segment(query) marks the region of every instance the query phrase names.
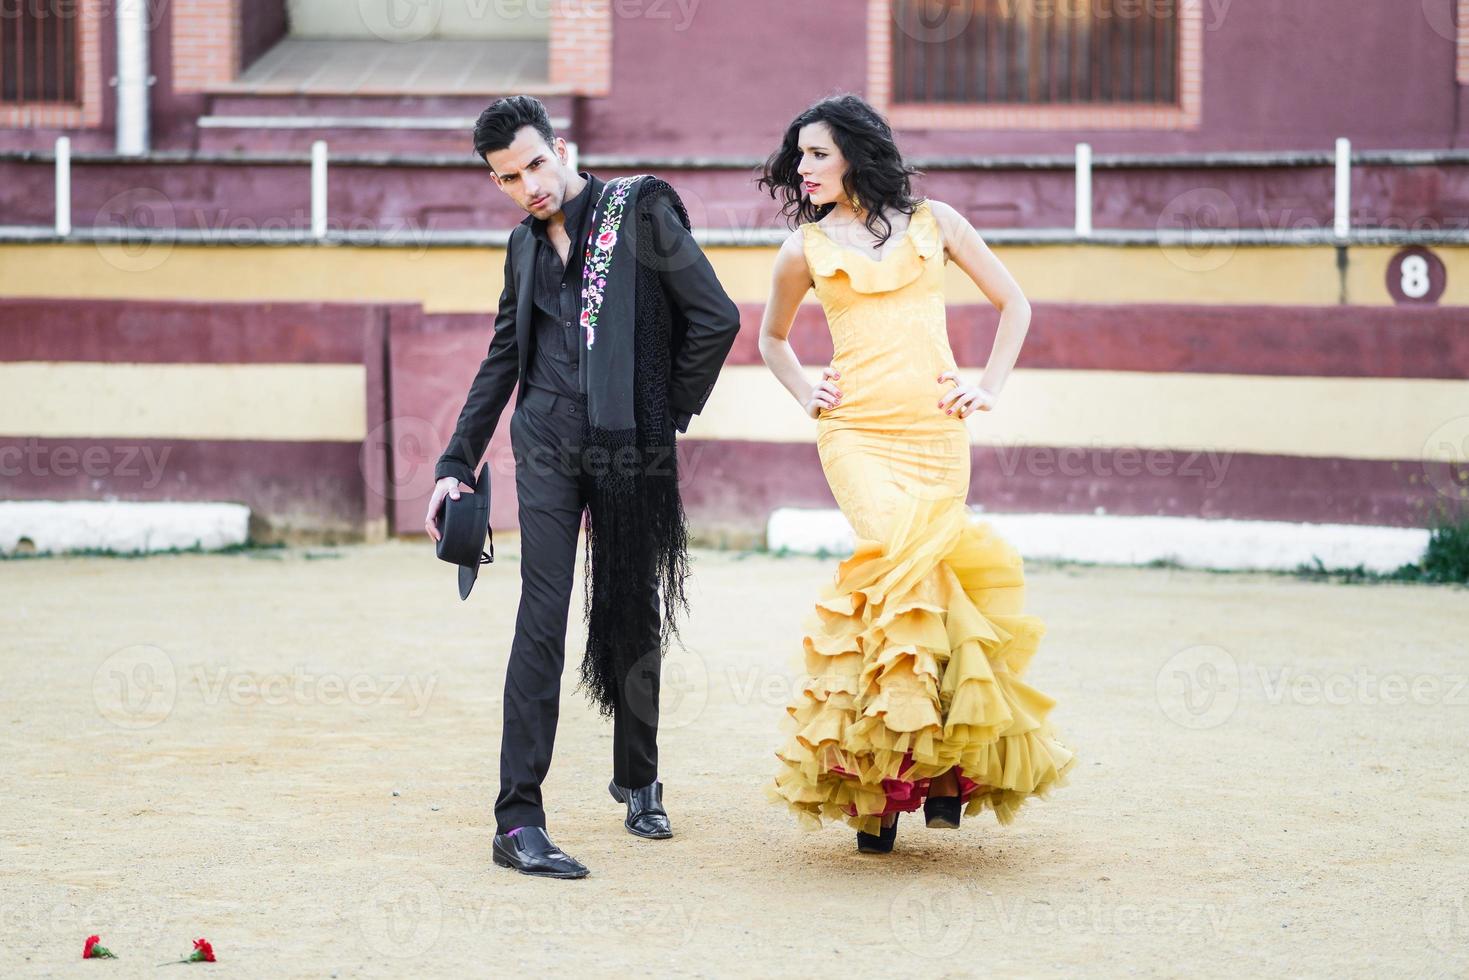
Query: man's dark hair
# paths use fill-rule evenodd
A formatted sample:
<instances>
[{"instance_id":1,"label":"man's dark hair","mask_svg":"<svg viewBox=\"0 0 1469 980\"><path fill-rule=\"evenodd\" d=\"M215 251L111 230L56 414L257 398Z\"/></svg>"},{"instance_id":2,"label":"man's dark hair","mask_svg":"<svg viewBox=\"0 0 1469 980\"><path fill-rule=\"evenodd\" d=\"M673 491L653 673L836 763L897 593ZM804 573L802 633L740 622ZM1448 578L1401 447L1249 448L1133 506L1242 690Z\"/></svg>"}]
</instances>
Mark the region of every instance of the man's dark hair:
<instances>
[{"instance_id":1,"label":"man's dark hair","mask_svg":"<svg viewBox=\"0 0 1469 980\"><path fill-rule=\"evenodd\" d=\"M548 146L554 148L555 135L546 106L534 96L518 95L497 100L481 113L476 123L473 136L475 155L483 159L486 153L505 149L512 143L517 132L527 126L533 127L543 138Z\"/></svg>"}]
</instances>

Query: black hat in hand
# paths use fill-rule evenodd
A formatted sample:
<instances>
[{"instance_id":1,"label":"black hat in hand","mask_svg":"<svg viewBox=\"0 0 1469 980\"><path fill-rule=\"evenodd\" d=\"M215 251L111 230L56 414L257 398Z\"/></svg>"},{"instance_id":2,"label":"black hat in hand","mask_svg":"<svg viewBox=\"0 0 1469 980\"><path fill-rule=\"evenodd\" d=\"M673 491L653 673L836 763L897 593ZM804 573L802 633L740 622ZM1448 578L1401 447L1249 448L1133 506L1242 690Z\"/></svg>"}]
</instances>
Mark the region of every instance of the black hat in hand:
<instances>
[{"instance_id":1,"label":"black hat in hand","mask_svg":"<svg viewBox=\"0 0 1469 980\"><path fill-rule=\"evenodd\" d=\"M467 598L476 580L480 564L494 561L493 540L488 524L490 508L490 476L488 463L482 465L476 479L473 494L459 494L458 500L446 494L441 505L440 537L436 544L436 557L459 566L458 579L459 592L462 600ZM489 553L483 551L488 536L489 540Z\"/></svg>"}]
</instances>

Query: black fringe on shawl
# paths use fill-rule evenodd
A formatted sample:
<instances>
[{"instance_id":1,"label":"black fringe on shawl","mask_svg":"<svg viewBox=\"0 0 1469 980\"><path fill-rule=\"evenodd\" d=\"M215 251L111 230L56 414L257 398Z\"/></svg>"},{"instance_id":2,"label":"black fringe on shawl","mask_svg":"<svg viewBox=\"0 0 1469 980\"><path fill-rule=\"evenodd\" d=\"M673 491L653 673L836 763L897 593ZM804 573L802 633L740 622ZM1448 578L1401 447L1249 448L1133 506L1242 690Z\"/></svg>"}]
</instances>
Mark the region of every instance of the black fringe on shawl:
<instances>
[{"instance_id":1,"label":"black fringe on shawl","mask_svg":"<svg viewBox=\"0 0 1469 980\"><path fill-rule=\"evenodd\" d=\"M666 182L649 178L638 191L634 408L636 431L610 431L584 427L583 457L590 472L584 572L587 645L580 672L582 686L603 715L612 715L633 668L657 670L670 641L678 635L676 616L687 609L684 584L688 571L686 518L680 495L675 430L667 400L672 337L683 336L676 309L671 309L662 292L647 207L666 192L685 227L691 226L681 201ZM650 621L658 607L648 588L661 590L660 624Z\"/></svg>"}]
</instances>

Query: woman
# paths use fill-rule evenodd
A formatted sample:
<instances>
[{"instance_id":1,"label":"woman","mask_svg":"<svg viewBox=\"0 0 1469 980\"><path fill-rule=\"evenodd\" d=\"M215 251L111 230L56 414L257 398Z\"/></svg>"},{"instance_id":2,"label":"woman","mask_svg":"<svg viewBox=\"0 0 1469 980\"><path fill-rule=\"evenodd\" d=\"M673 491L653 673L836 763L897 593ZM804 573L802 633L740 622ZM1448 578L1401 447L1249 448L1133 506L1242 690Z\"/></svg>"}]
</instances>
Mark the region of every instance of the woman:
<instances>
[{"instance_id":1,"label":"woman","mask_svg":"<svg viewBox=\"0 0 1469 980\"><path fill-rule=\"evenodd\" d=\"M789 710L796 731L782 751L771 797L788 804L809 827L826 818L843 820L856 829L860 852L890 852L899 814L923 806L928 827L952 829L988 806L1007 825L1025 800L1064 784L1075 759L1045 721L1055 701L1020 680L1045 629L1039 618L1022 614L1024 583L1021 558L987 523L970 520L966 507L971 457L965 419L994 407L1018 356L1032 312L1019 286L964 217L943 202L913 199L909 176L887 123L862 99L847 95L820 101L792 122L758 183L783 200L783 213L797 226L778 254L759 341L764 362L817 425L817 451L833 494L856 534L856 548L818 604L803 642L809 679ZM948 342L942 285L951 258L1002 313L992 353L976 385L960 377ZM798 306L814 287L834 339L834 360L813 388L787 339Z\"/></svg>"}]
</instances>

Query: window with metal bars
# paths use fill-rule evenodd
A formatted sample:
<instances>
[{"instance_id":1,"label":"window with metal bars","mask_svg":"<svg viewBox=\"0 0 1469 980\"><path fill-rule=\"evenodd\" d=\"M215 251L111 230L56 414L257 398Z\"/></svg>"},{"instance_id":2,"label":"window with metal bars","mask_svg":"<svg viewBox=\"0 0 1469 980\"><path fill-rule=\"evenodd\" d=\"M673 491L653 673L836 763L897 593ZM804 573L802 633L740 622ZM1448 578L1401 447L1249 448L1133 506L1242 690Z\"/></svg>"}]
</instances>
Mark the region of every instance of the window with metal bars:
<instances>
[{"instance_id":1,"label":"window with metal bars","mask_svg":"<svg viewBox=\"0 0 1469 980\"><path fill-rule=\"evenodd\" d=\"M1179 0L893 0L892 37L893 99L899 103L1019 104L1097 104L1158 105L1177 101Z\"/></svg>"},{"instance_id":2,"label":"window with metal bars","mask_svg":"<svg viewBox=\"0 0 1469 980\"><path fill-rule=\"evenodd\" d=\"M0 0L0 105L77 103L77 42L78 0Z\"/></svg>"}]
</instances>

